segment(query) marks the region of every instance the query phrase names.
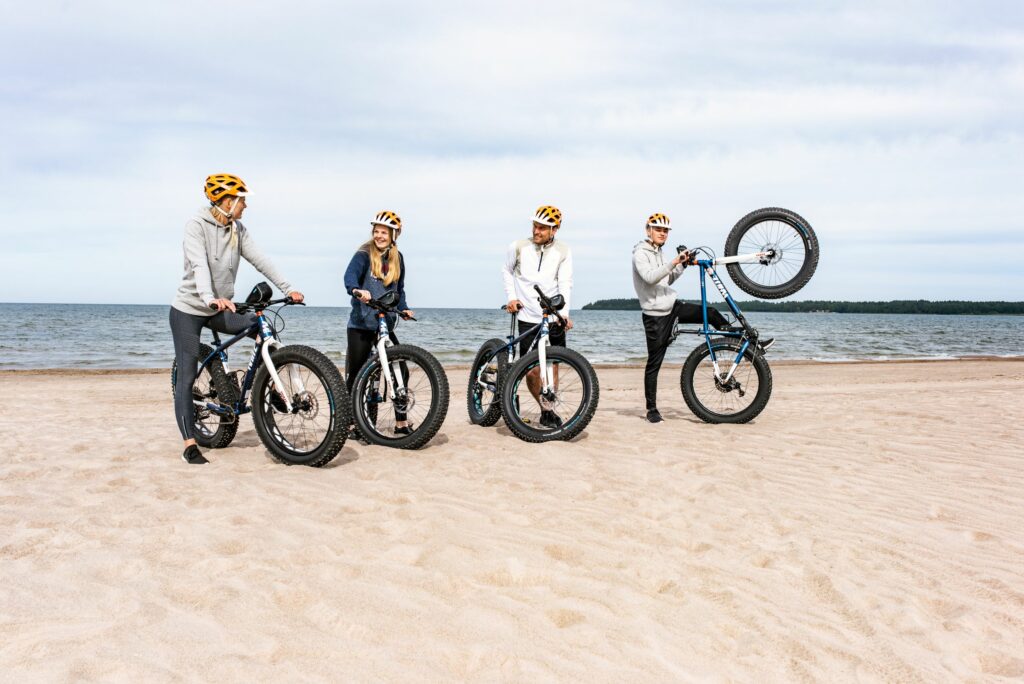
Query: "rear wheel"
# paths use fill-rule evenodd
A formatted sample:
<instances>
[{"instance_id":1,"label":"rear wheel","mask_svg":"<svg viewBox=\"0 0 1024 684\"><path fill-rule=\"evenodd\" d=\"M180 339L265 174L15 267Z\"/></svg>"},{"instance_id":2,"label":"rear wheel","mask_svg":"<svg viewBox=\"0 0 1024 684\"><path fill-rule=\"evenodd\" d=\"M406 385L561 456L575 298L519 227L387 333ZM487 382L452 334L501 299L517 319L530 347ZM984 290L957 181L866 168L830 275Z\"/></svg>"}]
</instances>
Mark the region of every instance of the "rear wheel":
<instances>
[{"instance_id":1,"label":"rear wheel","mask_svg":"<svg viewBox=\"0 0 1024 684\"><path fill-rule=\"evenodd\" d=\"M500 393L501 381L508 368L507 354L504 340L493 338L484 343L479 350L470 369L467 392L467 405L470 422L485 427L494 425L501 416Z\"/></svg>"},{"instance_id":2,"label":"rear wheel","mask_svg":"<svg viewBox=\"0 0 1024 684\"><path fill-rule=\"evenodd\" d=\"M265 446L275 457L289 464L321 467L330 462L343 447L351 419L351 406L344 382L336 366L318 350L303 345L289 345L278 349L270 355L283 387L276 387L267 365L261 366L254 379L252 400L254 426ZM285 395L289 400L293 409L288 411Z\"/></svg>"},{"instance_id":3,"label":"rear wheel","mask_svg":"<svg viewBox=\"0 0 1024 684\"><path fill-rule=\"evenodd\" d=\"M531 351L511 366L502 383L501 394L501 410L506 424L517 437L527 442L541 442L572 439L585 429L596 411L599 395L598 379L592 366L580 353L563 347L548 347L546 353L548 363L557 371L557 383L552 396L546 397L540 394L535 398L529 386L534 382L534 389L539 389L539 350Z\"/></svg>"},{"instance_id":4,"label":"rear wheel","mask_svg":"<svg viewBox=\"0 0 1024 684\"><path fill-rule=\"evenodd\" d=\"M197 444L205 448L223 448L229 445L236 435L238 427L237 416L233 411L234 404L238 401L239 393L235 379L225 372L221 359L217 357L201 369L192 388L194 415L194 431ZM214 351L208 345L199 344L199 360L205 360ZM172 366L171 374L172 396L176 391L178 367L176 359ZM219 413L209 408L209 403L225 407L225 412Z\"/></svg>"},{"instance_id":5,"label":"rear wheel","mask_svg":"<svg viewBox=\"0 0 1024 684\"><path fill-rule=\"evenodd\" d=\"M443 368L433 355L421 348L411 345L400 344L386 347L390 368L384 373L378 355L371 356L359 371L353 384L352 393L354 420L361 434L371 443L401 449L418 449L431 440L442 426L448 410L450 394L448 380ZM393 373L401 373L403 389L391 388ZM411 427L411 432L406 435L398 425L400 421Z\"/></svg>"},{"instance_id":6,"label":"rear wheel","mask_svg":"<svg viewBox=\"0 0 1024 684\"><path fill-rule=\"evenodd\" d=\"M725 257L771 251L773 255L752 263L727 263L727 269L732 279L740 289L756 297L767 299L779 299L793 294L805 286L815 272L819 255L818 241L810 224L796 213L782 208L764 208L750 213L738 221L727 238L724 253Z\"/></svg>"},{"instance_id":7,"label":"rear wheel","mask_svg":"<svg viewBox=\"0 0 1024 684\"><path fill-rule=\"evenodd\" d=\"M684 399L689 408L702 420L709 423L745 423L759 415L769 400L772 388L772 378L769 366L762 354L753 352L749 346L727 382L721 380L734 368L742 342L726 338L711 338L710 345L702 344L693 350L684 363L681 373L681 388ZM716 375L711 348L718 363L719 375Z\"/></svg>"}]
</instances>

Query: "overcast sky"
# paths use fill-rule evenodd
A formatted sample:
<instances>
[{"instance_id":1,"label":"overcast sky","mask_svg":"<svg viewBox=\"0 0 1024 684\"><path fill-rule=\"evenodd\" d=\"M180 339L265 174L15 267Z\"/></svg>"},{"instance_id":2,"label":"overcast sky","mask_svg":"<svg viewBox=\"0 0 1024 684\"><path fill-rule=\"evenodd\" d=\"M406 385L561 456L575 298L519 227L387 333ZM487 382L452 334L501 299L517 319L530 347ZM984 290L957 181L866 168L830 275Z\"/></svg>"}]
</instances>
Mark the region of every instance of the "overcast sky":
<instances>
[{"instance_id":1,"label":"overcast sky","mask_svg":"<svg viewBox=\"0 0 1024 684\"><path fill-rule=\"evenodd\" d=\"M495 306L504 299L499 269L508 242L527 235L536 205L554 203L566 216L559 237L572 247L576 263L575 305L601 298L633 296L629 256L647 215L664 211L674 222L673 242L722 248L728 230L747 211L781 205L802 214L817 230L823 252L816 277L793 299L1024 299L1024 2L845 2L809 1L416 3L272 2L223 3L23 2L0 0L0 266L5 276L0 301L170 303L181 276L183 223L205 202L200 185L207 174L226 171L243 177L254 193L244 221L260 246L315 305L343 305L342 273L377 210L393 209L402 216L411 306ZM698 296L697 278L690 273L677 287L681 296ZM243 269L237 292L246 293L258 276Z\"/></svg>"}]
</instances>

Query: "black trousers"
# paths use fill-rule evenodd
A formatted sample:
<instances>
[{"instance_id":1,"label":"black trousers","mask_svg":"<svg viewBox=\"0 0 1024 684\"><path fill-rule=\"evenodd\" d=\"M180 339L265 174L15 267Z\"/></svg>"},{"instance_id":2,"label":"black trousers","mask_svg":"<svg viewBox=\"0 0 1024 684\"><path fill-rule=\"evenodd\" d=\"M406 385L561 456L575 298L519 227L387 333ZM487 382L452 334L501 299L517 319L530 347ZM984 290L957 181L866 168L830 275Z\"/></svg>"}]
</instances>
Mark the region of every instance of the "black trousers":
<instances>
[{"instance_id":1,"label":"black trousers","mask_svg":"<svg viewBox=\"0 0 1024 684\"><path fill-rule=\"evenodd\" d=\"M352 328L347 328L346 377L347 389L351 392L355 377L358 372L370 356L371 352L377 341L378 331ZM399 344L398 337L391 331L389 338L393 344Z\"/></svg>"},{"instance_id":2,"label":"black trousers","mask_svg":"<svg viewBox=\"0 0 1024 684\"><path fill-rule=\"evenodd\" d=\"M656 408L657 378L671 339L671 333L676 323L703 323L702 309L700 305L688 303L676 300L671 312L664 316L656 316L642 315L646 338L648 354L644 378L644 386L647 410ZM717 309L708 306L708 322L717 330L728 326L728 321Z\"/></svg>"}]
</instances>

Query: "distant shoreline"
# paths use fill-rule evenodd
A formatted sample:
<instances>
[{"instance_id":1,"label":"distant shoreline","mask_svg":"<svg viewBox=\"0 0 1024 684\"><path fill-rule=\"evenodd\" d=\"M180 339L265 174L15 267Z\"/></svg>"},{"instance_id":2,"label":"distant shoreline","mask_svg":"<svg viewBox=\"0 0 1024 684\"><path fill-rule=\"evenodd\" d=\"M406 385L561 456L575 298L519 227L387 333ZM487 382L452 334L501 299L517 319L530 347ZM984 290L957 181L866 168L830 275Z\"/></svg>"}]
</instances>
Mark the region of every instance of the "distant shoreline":
<instances>
[{"instance_id":1,"label":"distant shoreline","mask_svg":"<svg viewBox=\"0 0 1024 684\"><path fill-rule=\"evenodd\" d=\"M954 315L1024 315L1024 302L943 300L939 301L919 300L863 301L815 300L774 302L759 300L737 301L741 311L760 312L807 313L838 313ZM634 298L596 300L583 306L581 310L610 311L640 311L639 299ZM727 304L716 302L709 305L722 311L728 311ZM691 303L700 304L700 300L682 300Z\"/></svg>"}]
</instances>

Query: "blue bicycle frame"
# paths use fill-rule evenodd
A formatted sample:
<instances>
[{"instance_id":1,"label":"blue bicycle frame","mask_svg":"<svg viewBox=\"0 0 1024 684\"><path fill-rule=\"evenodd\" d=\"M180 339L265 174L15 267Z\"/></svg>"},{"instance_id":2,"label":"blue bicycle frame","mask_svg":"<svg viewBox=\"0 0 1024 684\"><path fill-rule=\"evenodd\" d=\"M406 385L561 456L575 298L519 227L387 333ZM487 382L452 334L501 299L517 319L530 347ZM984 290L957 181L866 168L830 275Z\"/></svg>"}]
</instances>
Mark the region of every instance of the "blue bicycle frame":
<instances>
[{"instance_id":1,"label":"blue bicycle frame","mask_svg":"<svg viewBox=\"0 0 1024 684\"><path fill-rule=\"evenodd\" d=\"M700 268L700 287L701 291L702 327L696 330L683 329L677 325L673 331L673 341L678 334L690 334L703 335L717 376L725 383L731 379L747 351L758 336L757 330L752 328L713 267L717 264L726 263L750 257L728 257L723 259L698 259L695 264ZM715 330L709 325L706 277L709 276L726 303L730 310L742 327L743 331L729 330ZM718 337L736 338L742 341L740 348L727 375L722 379L717 358L711 340L712 334Z\"/></svg>"},{"instance_id":2,"label":"blue bicycle frame","mask_svg":"<svg viewBox=\"0 0 1024 684\"><path fill-rule=\"evenodd\" d=\"M240 387L241 393L236 402L229 406L221 404L193 402L198 406L220 415L241 415L251 411L248 401L248 395L252 388L255 376L261 364L266 364L276 387L284 387L270 356L274 349L283 346L276 336L276 332L261 308L256 312L256 320L248 327L222 343L217 331L213 331L214 350L200 364L198 371L200 374L216 357L221 359L226 373L230 373L227 364L228 357L225 350L244 338L256 334L256 340ZM281 391L281 397L286 405L289 413L293 411L290 399ZM302 388L301 378L292 377L293 385Z\"/></svg>"}]
</instances>

